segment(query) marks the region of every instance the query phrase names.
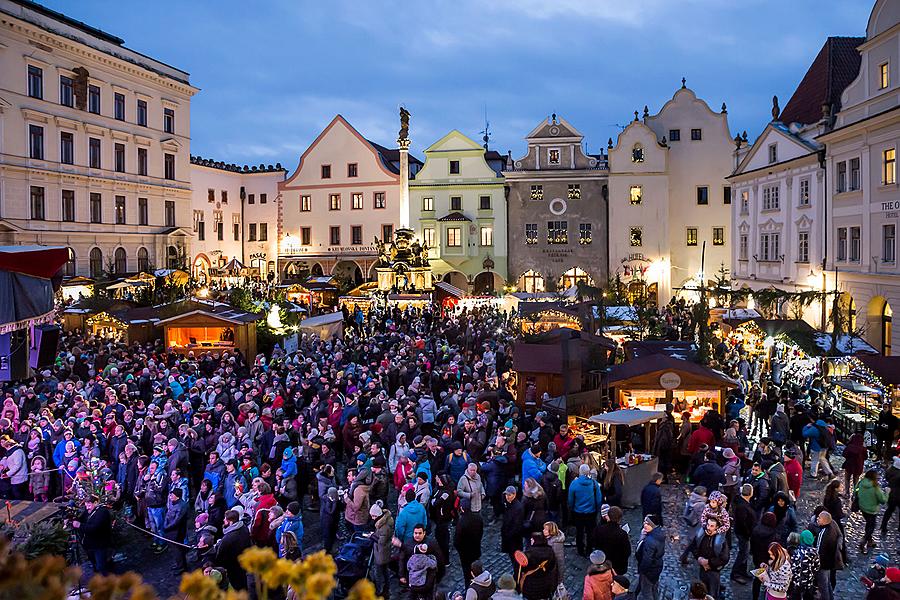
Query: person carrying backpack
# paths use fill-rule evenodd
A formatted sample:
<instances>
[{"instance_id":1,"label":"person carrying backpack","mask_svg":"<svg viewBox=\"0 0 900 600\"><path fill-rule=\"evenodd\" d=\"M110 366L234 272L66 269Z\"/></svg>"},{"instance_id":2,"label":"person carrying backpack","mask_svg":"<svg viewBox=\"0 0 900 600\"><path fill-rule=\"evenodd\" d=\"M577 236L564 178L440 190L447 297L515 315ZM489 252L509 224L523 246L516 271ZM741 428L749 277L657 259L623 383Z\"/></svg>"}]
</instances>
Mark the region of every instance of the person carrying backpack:
<instances>
[{"instance_id":1,"label":"person carrying backpack","mask_svg":"<svg viewBox=\"0 0 900 600\"><path fill-rule=\"evenodd\" d=\"M811 459L811 464L810 473L813 478L817 478L820 465L829 478L834 477L834 473L827 459L827 453L834 444L834 438L827 425L824 420L820 419L814 423L810 423L803 428L803 436L809 440L809 451Z\"/></svg>"}]
</instances>

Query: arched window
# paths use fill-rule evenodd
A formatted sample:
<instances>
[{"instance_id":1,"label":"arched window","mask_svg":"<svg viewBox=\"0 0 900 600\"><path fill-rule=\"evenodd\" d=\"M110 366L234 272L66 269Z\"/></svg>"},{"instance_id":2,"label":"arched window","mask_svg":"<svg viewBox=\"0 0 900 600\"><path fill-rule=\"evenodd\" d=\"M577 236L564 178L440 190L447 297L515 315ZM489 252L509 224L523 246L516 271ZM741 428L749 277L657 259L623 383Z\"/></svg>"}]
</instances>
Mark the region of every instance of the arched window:
<instances>
[{"instance_id":1,"label":"arched window","mask_svg":"<svg viewBox=\"0 0 900 600\"><path fill-rule=\"evenodd\" d=\"M137 252L137 270L140 272L145 272L149 271L150 264L149 263L149 257L147 249L143 247L140 247Z\"/></svg>"},{"instance_id":2,"label":"arched window","mask_svg":"<svg viewBox=\"0 0 900 600\"><path fill-rule=\"evenodd\" d=\"M115 250L114 257L114 266L116 274L122 274L126 273L127 269L127 256L124 248L120 247Z\"/></svg>"},{"instance_id":3,"label":"arched window","mask_svg":"<svg viewBox=\"0 0 900 600\"><path fill-rule=\"evenodd\" d=\"M520 291L527 293L539 293L545 291L545 282L543 277L538 273L532 270L529 270L520 277L518 284Z\"/></svg>"},{"instance_id":4,"label":"arched window","mask_svg":"<svg viewBox=\"0 0 900 600\"><path fill-rule=\"evenodd\" d=\"M102 251L96 247L90 251L89 260L91 277L98 278L102 276L103 270L103 260Z\"/></svg>"},{"instance_id":5,"label":"arched window","mask_svg":"<svg viewBox=\"0 0 900 600\"><path fill-rule=\"evenodd\" d=\"M68 249L69 259L65 266L65 275L70 277L76 275L76 256L75 252L73 248L69 247Z\"/></svg>"},{"instance_id":6,"label":"arched window","mask_svg":"<svg viewBox=\"0 0 900 600\"><path fill-rule=\"evenodd\" d=\"M882 335L882 346L881 351L884 356L891 356L892 338L892 309L889 303L885 301L882 313L881 321Z\"/></svg>"},{"instance_id":7,"label":"arched window","mask_svg":"<svg viewBox=\"0 0 900 600\"><path fill-rule=\"evenodd\" d=\"M167 268L172 269L178 268L178 249L174 246L167 246Z\"/></svg>"},{"instance_id":8,"label":"arched window","mask_svg":"<svg viewBox=\"0 0 900 600\"><path fill-rule=\"evenodd\" d=\"M582 269L578 267L574 267L563 273L560 279L560 289L563 290L568 289L581 283L587 285L592 285L592 281L589 275Z\"/></svg>"}]
</instances>

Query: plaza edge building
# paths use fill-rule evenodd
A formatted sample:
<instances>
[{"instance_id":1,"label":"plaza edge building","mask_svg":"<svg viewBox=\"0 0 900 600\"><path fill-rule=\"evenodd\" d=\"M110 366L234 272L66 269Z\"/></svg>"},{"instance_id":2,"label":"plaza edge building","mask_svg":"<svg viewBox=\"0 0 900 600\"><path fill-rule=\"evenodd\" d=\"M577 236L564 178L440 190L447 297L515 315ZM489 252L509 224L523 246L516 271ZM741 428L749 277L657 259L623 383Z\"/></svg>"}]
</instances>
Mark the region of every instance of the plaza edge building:
<instances>
[{"instance_id":1,"label":"plaza edge building","mask_svg":"<svg viewBox=\"0 0 900 600\"><path fill-rule=\"evenodd\" d=\"M278 267L284 282L301 281L307 274L335 276L356 284L375 279L374 267L378 259L373 239L390 240L401 221L400 209L401 183L399 150L386 148L366 139L341 116L337 115L304 152L295 171L284 181L277 183L281 197L278 221L279 261ZM410 179L414 176L423 163L410 155L409 160Z\"/></svg>"},{"instance_id":2,"label":"plaza edge building","mask_svg":"<svg viewBox=\"0 0 900 600\"><path fill-rule=\"evenodd\" d=\"M0 243L66 246L71 252L64 274L100 276L106 273L121 274L163 266L177 266L190 252L190 99L198 90L190 84L188 73L126 48L123 40L26 0L0 0L0 70L4 75L0 91Z\"/></svg>"},{"instance_id":3,"label":"plaza edge building","mask_svg":"<svg viewBox=\"0 0 900 600\"><path fill-rule=\"evenodd\" d=\"M608 271L607 252L607 169L605 156L586 154L583 148L583 135L563 119L553 115L539 124L526 136L527 154L513 162L510 157L502 174L506 178L509 263L509 278L519 291L531 293L567 289L580 281L597 285L606 284Z\"/></svg>"},{"instance_id":4,"label":"plaza edge building","mask_svg":"<svg viewBox=\"0 0 900 600\"><path fill-rule=\"evenodd\" d=\"M507 277L507 231L504 180L500 172L506 159L495 151L489 151L457 130L453 130L425 150L425 163L410 185L410 226L429 248L430 265L436 280L442 279L459 288L476 294L501 292Z\"/></svg>"},{"instance_id":5,"label":"plaza edge building","mask_svg":"<svg viewBox=\"0 0 900 600\"><path fill-rule=\"evenodd\" d=\"M701 278L712 279L721 266L730 267L731 188L724 179L732 170L732 140L729 131L725 104L720 112L715 112L682 81L682 86L655 116L645 106L642 120L635 111L634 118L618 137L615 146L609 141L609 244L610 276L618 275L630 296L647 293L651 300L664 303L683 288L696 288ZM704 265L702 254L705 241L706 245Z\"/></svg>"},{"instance_id":6,"label":"plaza edge building","mask_svg":"<svg viewBox=\"0 0 900 600\"><path fill-rule=\"evenodd\" d=\"M732 224L736 239L732 246L733 283L736 287L757 290L773 287L797 292L823 289L822 262L824 254L825 172L821 161L825 148L816 138L831 129L835 114L841 109L841 92L859 73L860 58L856 48L865 39L856 37L832 37L827 39L786 105L780 112L776 101L773 106L773 117L751 146L745 139L735 138L735 159L737 167L729 179L733 187ZM775 308L779 314L793 318L801 316L811 323L821 327L821 305L816 303L807 307L783 305ZM857 159L849 161L845 184L851 190L860 189L860 166Z\"/></svg>"},{"instance_id":7,"label":"plaza edge building","mask_svg":"<svg viewBox=\"0 0 900 600\"><path fill-rule=\"evenodd\" d=\"M861 330L867 341L887 355L892 355L892 309L900 305L900 266L897 259L897 230L900 219L900 189L897 176L897 158L900 148L900 3L888 0L877 0L868 21L865 40L857 48L861 60L858 75L843 91L833 130L817 137L817 141L825 145L826 194L828 211L826 257L827 284L829 289L842 291L840 307L850 328ZM855 167L858 171L854 182L852 171Z\"/></svg>"}]
</instances>

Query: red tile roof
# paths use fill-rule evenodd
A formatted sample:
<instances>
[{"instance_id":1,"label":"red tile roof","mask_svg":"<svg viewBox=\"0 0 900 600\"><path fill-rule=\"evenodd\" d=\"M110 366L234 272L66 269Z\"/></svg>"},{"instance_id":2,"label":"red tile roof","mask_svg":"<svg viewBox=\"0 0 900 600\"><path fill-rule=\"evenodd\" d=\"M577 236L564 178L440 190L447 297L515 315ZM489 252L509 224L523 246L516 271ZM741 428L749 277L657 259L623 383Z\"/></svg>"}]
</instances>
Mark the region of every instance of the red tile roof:
<instances>
[{"instance_id":1,"label":"red tile roof","mask_svg":"<svg viewBox=\"0 0 900 600\"><path fill-rule=\"evenodd\" d=\"M810 124L818 122L822 117L822 104L829 104L832 108L832 114L836 114L841 108L841 94L846 86L854 80L859 72L860 56L856 48L865 41L865 37L829 37L811 65L790 99L781 112L778 120L786 124L795 123Z\"/></svg>"}]
</instances>

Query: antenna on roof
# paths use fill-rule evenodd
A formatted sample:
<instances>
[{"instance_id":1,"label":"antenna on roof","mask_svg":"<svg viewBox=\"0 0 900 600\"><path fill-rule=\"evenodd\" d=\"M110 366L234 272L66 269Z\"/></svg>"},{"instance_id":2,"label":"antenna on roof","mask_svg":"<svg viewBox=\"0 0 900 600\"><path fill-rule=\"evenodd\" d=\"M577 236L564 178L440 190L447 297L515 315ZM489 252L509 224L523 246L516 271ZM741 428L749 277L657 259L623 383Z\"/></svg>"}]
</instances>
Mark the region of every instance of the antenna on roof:
<instances>
[{"instance_id":1,"label":"antenna on roof","mask_svg":"<svg viewBox=\"0 0 900 600\"><path fill-rule=\"evenodd\" d=\"M483 146L486 151L488 148L489 142L491 135L487 113L486 105L485 104L484 113L485 125L483 130L478 133L482 134Z\"/></svg>"}]
</instances>

